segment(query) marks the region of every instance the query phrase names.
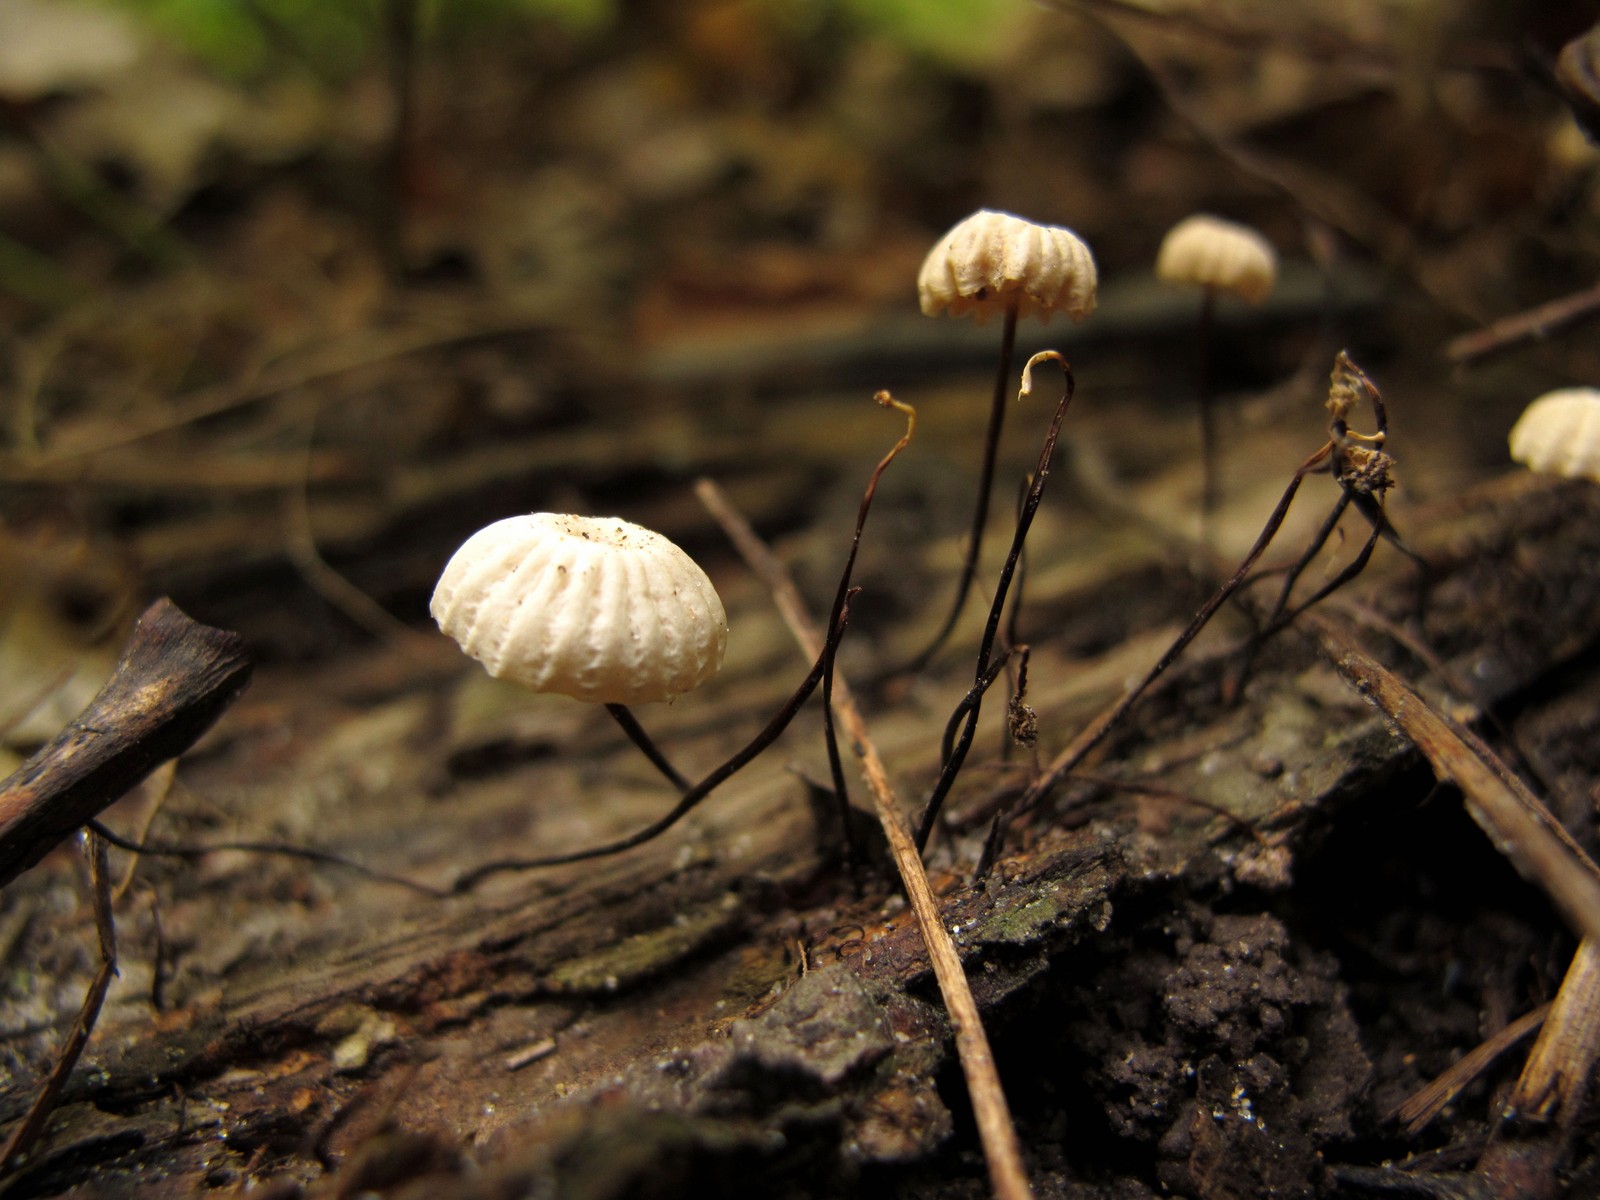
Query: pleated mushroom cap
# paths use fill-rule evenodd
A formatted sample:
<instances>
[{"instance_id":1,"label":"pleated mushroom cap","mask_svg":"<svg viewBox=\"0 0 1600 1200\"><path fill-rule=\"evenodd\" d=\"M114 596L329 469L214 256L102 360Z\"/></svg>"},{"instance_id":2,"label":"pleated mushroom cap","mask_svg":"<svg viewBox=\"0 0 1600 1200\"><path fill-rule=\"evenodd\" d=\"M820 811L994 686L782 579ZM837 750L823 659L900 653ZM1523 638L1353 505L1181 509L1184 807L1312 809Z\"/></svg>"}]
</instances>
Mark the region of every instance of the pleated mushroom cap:
<instances>
[{"instance_id":1,"label":"pleated mushroom cap","mask_svg":"<svg viewBox=\"0 0 1600 1200\"><path fill-rule=\"evenodd\" d=\"M1206 214L1196 214L1180 222L1167 233L1158 252L1155 270L1158 277L1167 281L1197 285L1235 293L1251 304L1260 304L1271 291L1276 279L1277 261L1276 251L1259 233L1249 227Z\"/></svg>"},{"instance_id":2,"label":"pleated mushroom cap","mask_svg":"<svg viewBox=\"0 0 1600 1200\"><path fill-rule=\"evenodd\" d=\"M982 209L957 224L938 241L923 262L918 279L919 302L924 315L933 316L947 310L954 317L973 311L980 323L991 313L1002 313L1015 299L1020 317L1032 314L1044 319L1058 310L1081 322L1096 307L1097 273L1092 254L1085 243L1067 228L1037 224L1003 212Z\"/></svg>"},{"instance_id":3,"label":"pleated mushroom cap","mask_svg":"<svg viewBox=\"0 0 1600 1200\"><path fill-rule=\"evenodd\" d=\"M1565 388L1546 393L1532 402L1517 420L1509 436L1511 458L1537 472L1600 481L1600 390L1589 388Z\"/></svg>"},{"instance_id":4,"label":"pleated mushroom cap","mask_svg":"<svg viewBox=\"0 0 1600 1200\"><path fill-rule=\"evenodd\" d=\"M541 692L553 692L592 702L629 704L666 699L688 691L715 675L723 659L727 629L725 611L708 577L681 549L659 534L620 519L541 513L503 519L477 532L451 557L434 592L430 609L440 628L493 675Z\"/></svg>"}]
</instances>

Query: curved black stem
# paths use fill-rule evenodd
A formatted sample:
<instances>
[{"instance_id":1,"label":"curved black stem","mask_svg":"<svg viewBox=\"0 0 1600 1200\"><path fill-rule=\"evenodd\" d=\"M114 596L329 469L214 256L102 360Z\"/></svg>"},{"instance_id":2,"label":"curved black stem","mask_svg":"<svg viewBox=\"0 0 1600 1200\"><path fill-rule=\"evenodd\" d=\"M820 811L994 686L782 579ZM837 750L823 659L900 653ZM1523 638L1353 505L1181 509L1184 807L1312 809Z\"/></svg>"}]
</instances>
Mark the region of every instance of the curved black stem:
<instances>
[{"instance_id":1,"label":"curved black stem","mask_svg":"<svg viewBox=\"0 0 1600 1200\"><path fill-rule=\"evenodd\" d=\"M1215 394L1215 373L1212 343L1214 336L1216 289L1207 285L1203 290L1199 321L1199 403L1202 465L1203 475L1201 505L1202 519L1208 521L1218 507L1220 492Z\"/></svg>"},{"instance_id":2,"label":"curved black stem","mask_svg":"<svg viewBox=\"0 0 1600 1200\"><path fill-rule=\"evenodd\" d=\"M632 712L626 705L609 702L603 705L629 739L679 792L686 792L694 785L674 767L647 732L641 726Z\"/></svg>"},{"instance_id":3,"label":"curved black stem","mask_svg":"<svg viewBox=\"0 0 1600 1200\"><path fill-rule=\"evenodd\" d=\"M1263 636L1270 636L1287 627L1298 616L1316 605L1360 574L1365 568L1383 531L1379 525L1373 525L1369 534L1361 549L1349 564L1302 603L1290 610L1285 611L1269 626L1263 631Z\"/></svg>"},{"instance_id":4,"label":"curved black stem","mask_svg":"<svg viewBox=\"0 0 1600 1200\"><path fill-rule=\"evenodd\" d=\"M952 758L960 725L996 681L1009 661L1009 653L996 659L985 673L968 691L957 705L948 719L942 735L940 761L942 766Z\"/></svg>"},{"instance_id":5,"label":"curved black stem","mask_svg":"<svg viewBox=\"0 0 1600 1200\"><path fill-rule=\"evenodd\" d=\"M1015 301L1005 311L1001 350L986 433L977 498L964 561L958 581L957 593L945 620L929 644L895 674L909 674L922 670L943 646L956 625L974 583L986 524L999 445L1008 401L1009 383L1014 353L1018 308Z\"/></svg>"},{"instance_id":6,"label":"curved black stem","mask_svg":"<svg viewBox=\"0 0 1600 1200\"><path fill-rule=\"evenodd\" d=\"M720 785L755 758L780 736L821 681L827 646L797 689L752 741L683 794L675 806L660 818L631 835L612 842L582 850L534 858L494 860L470 869L459 876L450 889L451 894L467 893L492 875L563 865L613 855L641 845L664 832L686 815Z\"/></svg>"},{"instance_id":7,"label":"curved black stem","mask_svg":"<svg viewBox=\"0 0 1600 1200\"><path fill-rule=\"evenodd\" d=\"M880 479L890 464L910 442L915 432L916 416L914 408L895 400L887 390L879 390L873 399L881 406L902 412L907 418L906 430L902 436L879 461L869 478L860 503L851 543L828 619L828 633L823 652L823 675L822 682L825 741L845 844L847 861L853 862L858 856L852 833L848 788L838 747L832 705L833 681L838 647L843 635L850 600L860 589L851 587L851 580L865 525Z\"/></svg>"},{"instance_id":8,"label":"curved black stem","mask_svg":"<svg viewBox=\"0 0 1600 1200\"><path fill-rule=\"evenodd\" d=\"M837 617L824 646L823 655L822 694L824 737L839 822L843 839L846 866L854 865L859 856L853 833L848 786L839 749L832 707L833 688L837 651L849 610L849 601L859 592L860 588L851 588L844 592L842 605L836 603ZM844 575L847 580L851 569L848 564ZM854 547L849 560L853 563Z\"/></svg>"},{"instance_id":9,"label":"curved black stem","mask_svg":"<svg viewBox=\"0 0 1600 1200\"><path fill-rule=\"evenodd\" d=\"M1249 551L1229 579L1209 599L1144 677L1125 692L1120 700L1088 726L1014 804L995 814L974 876L981 881L996 861L1006 828L1014 817L1030 810L1095 748L1210 621L1218 609L1244 584L1254 566L1278 532L1305 477L1324 466L1335 448L1329 441L1300 464Z\"/></svg>"},{"instance_id":10,"label":"curved black stem","mask_svg":"<svg viewBox=\"0 0 1600 1200\"><path fill-rule=\"evenodd\" d=\"M1350 503L1351 495L1348 489L1342 489L1326 517L1299 557L1285 569L1281 586L1273 605L1255 632L1241 649L1236 664L1227 675L1222 685L1222 696L1225 703L1232 704L1240 694L1262 647L1281 627L1279 621L1289 604L1294 587L1311 562L1323 549Z\"/></svg>"},{"instance_id":11,"label":"curved black stem","mask_svg":"<svg viewBox=\"0 0 1600 1200\"><path fill-rule=\"evenodd\" d=\"M974 683L980 685L992 669L990 658L1011 584L1016 572L1026 538L1038 509L1050 471L1062 424L1075 392L1075 378L1069 362L1059 352L1047 351L1031 358L1024 370L1024 382L1020 395L1031 392L1031 370L1038 361L1049 359L1060 364L1064 377L1063 392L1046 434L1032 481L1017 521L1009 553L1000 575L979 649ZM923 850L943 804L968 752L980 713L982 693L971 703L959 740L946 760L918 823L915 844L919 851Z\"/></svg>"},{"instance_id":12,"label":"curved black stem","mask_svg":"<svg viewBox=\"0 0 1600 1200\"><path fill-rule=\"evenodd\" d=\"M447 897L451 892L402 876L378 870L334 852L284 843L248 841L230 841L198 846L185 846L173 843L143 842L121 836L96 819L86 822L86 827L110 845L128 852L151 856L195 860L214 852L227 850L290 857L352 871L377 882L388 883L437 898Z\"/></svg>"}]
</instances>

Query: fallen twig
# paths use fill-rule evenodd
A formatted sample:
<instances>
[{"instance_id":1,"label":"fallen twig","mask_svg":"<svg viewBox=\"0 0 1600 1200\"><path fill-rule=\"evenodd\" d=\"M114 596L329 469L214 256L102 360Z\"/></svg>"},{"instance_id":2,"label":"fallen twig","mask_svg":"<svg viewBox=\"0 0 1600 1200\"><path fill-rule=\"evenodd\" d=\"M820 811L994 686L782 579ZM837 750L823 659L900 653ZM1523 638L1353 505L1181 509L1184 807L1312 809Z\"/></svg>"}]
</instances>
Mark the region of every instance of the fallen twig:
<instances>
[{"instance_id":1,"label":"fallen twig","mask_svg":"<svg viewBox=\"0 0 1600 1200\"><path fill-rule=\"evenodd\" d=\"M1401 1122L1407 1134L1415 1135L1424 1128L1467 1086L1475 1080L1503 1054L1545 1023L1552 1006L1548 1002L1514 1020L1465 1054L1445 1071L1408 1097L1389 1114L1389 1119Z\"/></svg>"},{"instance_id":2,"label":"fallen twig","mask_svg":"<svg viewBox=\"0 0 1600 1200\"><path fill-rule=\"evenodd\" d=\"M1464 364L1516 346L1525 341L1541 341L1565 326L1600 313L1600 283L1587 289L1543 303L1525 311L1501 318L1484 327L1454 338L1445 346L1445 357L1453 363Z\"/></svg>"},{"instance_id":3,"label":"fallen twig","mask_svg":"<svg viewBox=\"0 0 1600 1200\"><path fill-rule=\"evenodd\" d=\"M995 1194L1003 1200L1022 1200L1033 1195L1022 1162L1020 1146L977 1007L953 943L945 927L886 770L844 677L835 676L831 701L859 762L929 956L951 1023ZM821 655L824 640L786 570L713 481L702 479L696 482L696 495L732 541L753 572L765 583L792 634L807 655Z\"/></svg>"}]
</instances>

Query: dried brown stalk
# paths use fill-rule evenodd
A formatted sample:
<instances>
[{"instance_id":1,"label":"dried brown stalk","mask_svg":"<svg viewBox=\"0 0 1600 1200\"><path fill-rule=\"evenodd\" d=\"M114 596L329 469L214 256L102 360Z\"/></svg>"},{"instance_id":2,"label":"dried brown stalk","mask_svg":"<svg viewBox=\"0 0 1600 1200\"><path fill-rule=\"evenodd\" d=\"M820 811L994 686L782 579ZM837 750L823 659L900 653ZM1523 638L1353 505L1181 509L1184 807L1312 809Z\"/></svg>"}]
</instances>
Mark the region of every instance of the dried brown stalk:
<instances>
[{"instance_id":1,"label":"dried brown stalk","mask_svg":"<svg viewBox=\"0 0 1600 1200\"><path fill-rule=\"evenodd\" d=\"M835 676L832 705L861 764L861 768L923 939L952 1025L995 1195L1003 1200L1022 1200L1033 1195L1022 1162L1020 1145L977 1007L953 943L943 924L924 869L885 768L844 677ZM712 481L703 479L696 482L696 495L732 541L753 572L765 583L792 634L807 655L821 655L824 638L807 611L786 569Z\"/></svg>"},{"instance_id":2,"label":"dried brown stalk","mask_svg":"<svg viewBox=\"0 0 1600 1200\"><path fill-rule=\"evenodd\" d=\"M1524 311L1501 318L1487 326L1456 337L1445 348L1445 357L1453 363L1465 364L1517 346L1526 341L1543 341L1556 332L1582 320L1593 319L1600 311L1600 284L1547 302Z\"/></svg>"},{"instance_id":3,"label":"dried brown stalk","mask_svg":"<svg viewBox=\"0 0 1600 1200\"><path fill-rule=\"evenodd\" d=\"M1581 1101L1600 1050L1600 944L1587 937L1579 945L1540 1034L1507 1104L1510 1112L1540 1120L1556 1115L1573 1115L1575 1105Z\"/></svg>"},{"instance_id":4,"label":"dried brown stalk","mask_svg":"<svg viewBox=\"0 0 1600 1200\"><path fill-rule=\"evenodd\" d=\"M1401 1122L1407 1134L1414 1135L1427 1126L1462 1090L1476 1079L1504 1053L1546 1022L1552 1005L1546 1003L1514 1020L1466 1054L1433 1080L1412 1094L1391 1113L1389 1119Z\"/></svg>"}]
</instances>

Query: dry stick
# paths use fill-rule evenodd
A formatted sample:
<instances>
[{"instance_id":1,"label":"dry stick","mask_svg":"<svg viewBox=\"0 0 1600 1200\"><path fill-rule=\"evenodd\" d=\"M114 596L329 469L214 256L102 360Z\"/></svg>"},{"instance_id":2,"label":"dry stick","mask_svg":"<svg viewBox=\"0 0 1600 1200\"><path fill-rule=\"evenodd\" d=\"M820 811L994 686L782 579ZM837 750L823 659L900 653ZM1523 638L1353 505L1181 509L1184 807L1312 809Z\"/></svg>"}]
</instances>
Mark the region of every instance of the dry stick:
<instances>
[{"instance_id":1,"label":"dry stick","mask_svg":"<svg viewBox=\"0 0 1600 1200\"><path fill-rule=\"evenodd\" d=\"M1120 699L1094 719L1050 764L1045 773L1029 787L1015 804L995 815L975 875L979 880L985 877L997 857L1004 832L1012 817L1029 811L1092 751L1188 646L1231 595L1242 586L1253 567L1280 528L1305 477L1320 467L1334 450L1330 441L1301 463L1249 552L1231 577L1206 602L1184 630L1142 679L1130 687Z\"/></svg>"},{"instance_id":2,"label":"dry stick","mask_svg":"<svg viewBox=\"0 0 1600 1200\"><path fill-rule=\"evenodd\" d=\"M1014 298L1005 310L1001 349L986 434L977 500L956 596L945 621L928 646L901 669L903 673L914 673L921 670L942 647L952 631L963 609L975 578L986 524L997 454L1006 410L1018 315L1018 300Z\"/></svg>"},{"instance_id":3,"label":"dry stick","mask_svg":"<svg viewBox=\"0 0 1600 1200\"><path fill-rule=\"evenodd\" d=\"M1324 656L1424 754L1438 778L1456 783L1469 814L1520 873L1540 887L1583 938L1556 999L1554 1010L1512 1095L1512 1108L1540 1117L1582 1096L1600 1051L1600 869L1549 811L1481 740L1432 708L1395 675L1361 651L1344 631L1320 614L1305 614L1300 621Z\"/></svg>"},{"instance_id":4,"label":"dry stick","mask_svg":"<svg viewBox=\"0 0 1600 1200\"><path fill-rule=\"evenodd\" d=\"M1553 1005L1545 1003L1511 1022L1466 1054L1437 1077L1412 1094L1389 1114L1387 1119L1400 1122L1408 1135L1416 1135L1467 1086L1475 1080L1503 1054L1546 1021Z\"/></svg>"},{"instance_id":5,"label":"dry stick","mask_svg":"<svg viewBox=\"0 0 1600 1200\"><path fill-rule=\"evenodd\" d=\"M193 622L166 598L153 603L136 623L114 673L83 713L0 785L0 887L9 882L146 777L157 765L186 751L230 705L248 682L252 663L240 636Z\"/></svg>"},{"instance_id":6,"label":"dry stick","mask_svg":"<svg viewBox=\"0 0 1600 1200\"><path fill-rule=\"evenodd\" d=\"M1459 336L1447 344L1444 355L1452 362L1463 364L1515 346L1526 340L1544 340L1552 333L1578 320L1592 317L1600 311L1600 283L1587 289L1544 303L1520 313L1502 318L1484 328Z\"/></svg>"},{"instance_id":7,"label":"dry stick","mask_svg":"<svg viewBox=\"0 0 1600 1200\"><path fill-rule=\"evenodd\" d=\"M0 1151L0 1176L6 1176L32 1148L56 1106L58 1099L89 1040L111 980L117 973L117 955L109 885L109 874L104 844L95 833L84 834L84 847L88 862L101 964L86 993L78 1015L50 1073L33 1102Z\"/></svg>"},{"instance_id":8,"label":"dry stick","mask_svg":"<svg viewBox=\"0 0 1600 1200\"><path fill-rule=\"evenodd\" d=\"M957 952L944 925L885 768L845 679L835 679L834 709L854 749L924 942L952 1025L995 1195L1002 1200L1021 1200L1032 1195L1022 1162L1020 1146L980 1017ZM713 482L702 478L695 483L697 497L721 526L754 573L765 583L791 632L806 654L820 654L824 643L786 569Z\"/></svg>"}]
</instances>

